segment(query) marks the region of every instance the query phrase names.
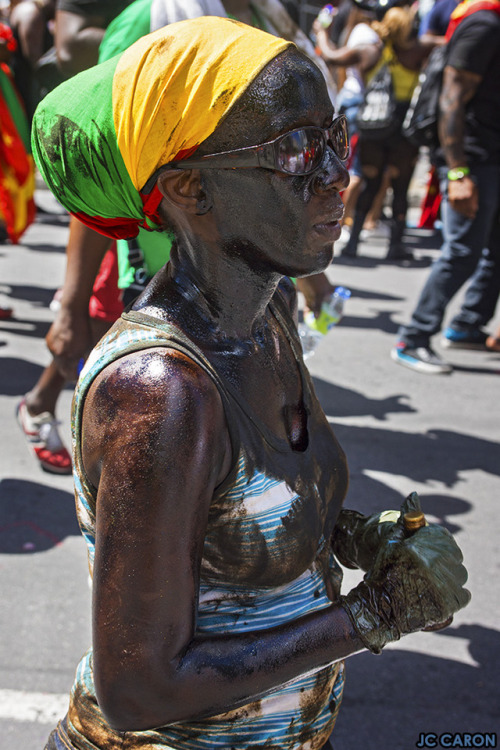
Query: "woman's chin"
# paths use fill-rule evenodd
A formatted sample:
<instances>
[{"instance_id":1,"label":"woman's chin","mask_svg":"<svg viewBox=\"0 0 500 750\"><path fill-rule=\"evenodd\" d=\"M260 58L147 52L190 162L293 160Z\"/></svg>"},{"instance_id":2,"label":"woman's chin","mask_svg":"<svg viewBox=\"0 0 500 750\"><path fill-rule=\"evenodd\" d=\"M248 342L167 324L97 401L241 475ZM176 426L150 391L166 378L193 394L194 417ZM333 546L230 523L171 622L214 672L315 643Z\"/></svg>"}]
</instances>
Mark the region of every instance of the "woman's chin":
<instances>
[{"instance_id":1,"label":"woman's chin","mask_svg":"<svg viewBox=\"0 0 500 750\"><path fill-rule=\"evenodd\" d=\"M292 273L287 274L294 277L305 277L315 275L315 274L324 272L332 263L334 256L334 251L333 242L320 249L315 255L313 263L309 264L307 268L303 267L297 269Z\"/></svg>"}]
</instances>

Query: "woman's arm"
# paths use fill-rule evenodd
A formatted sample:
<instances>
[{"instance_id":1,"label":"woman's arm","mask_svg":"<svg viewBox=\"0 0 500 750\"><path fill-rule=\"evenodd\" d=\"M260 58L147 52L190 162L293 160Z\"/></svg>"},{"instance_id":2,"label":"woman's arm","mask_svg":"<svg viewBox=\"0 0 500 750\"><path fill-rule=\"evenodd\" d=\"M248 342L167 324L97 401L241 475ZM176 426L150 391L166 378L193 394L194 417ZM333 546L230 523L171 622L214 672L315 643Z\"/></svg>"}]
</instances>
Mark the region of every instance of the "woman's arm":
<instances>
[{"instance_id":1,"label":"woman's arm","mask_svg":"<svg viewBox=\"0 0 500 750\"><path fill-rule=\"evenodd\" d=\"M439 118L438 127L441 146L449 169L468 166L468 160L465 153L465 129L466 107L475 94L482 78L479 74L447 65L444 70L442 87L439 105ZM465 174L461 179L448 181L448 200L451 207L471 220L475 218L479 205L479 198L476 184L469 174Z\"/></svg>"},{"instance_id":2,"label":"woman's arm","mask_svg":"<svg viewBox=\"0 0 500 750\"><path fill-rule=\"evenodd\" d=\"M82 438L86 471L91 481L98 485L96 543L93 598L94 675L98 701L110 724L120 731L141 730L230 710L305 672L359 651L363 646L344 608L338 605L274 629L245 634L200 637L196 632L197 601L201 560L209 510L214 489L228 473L231 462L230 443L221 400L215 385L199 367L179 353L157 349L125 357L104 370L90 389L85 406Z\"/></svg>"},{"instance_id":3,"label":"woman's arm","mask_svg":"<svg viewBox=\"0 0 500 750\"><path fill-rule=\"evenodd\" d=\"M336 48L330 43L327 34L318 34L317 42L321 55L326 62L330 64L342 67L355 66L359 67L361 71L366 71L374 67L380 58L382 48L382 44L366 44L353 47L346 47Z\"/></svg>"}]
</instances>

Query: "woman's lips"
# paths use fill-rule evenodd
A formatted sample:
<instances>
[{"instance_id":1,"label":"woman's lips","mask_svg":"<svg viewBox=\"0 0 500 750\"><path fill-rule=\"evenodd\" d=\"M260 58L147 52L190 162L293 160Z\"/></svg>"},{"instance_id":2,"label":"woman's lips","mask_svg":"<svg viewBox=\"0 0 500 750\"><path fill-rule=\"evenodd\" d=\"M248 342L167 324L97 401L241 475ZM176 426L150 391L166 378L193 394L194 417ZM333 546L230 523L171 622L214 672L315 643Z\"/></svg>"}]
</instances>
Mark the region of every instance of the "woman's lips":
<instances>
[{"instance_id":1,"label":"woman's lips","mask_svg":"<svg viewBox=\"0 0 500 750\"><path fill-rule=\"evenodd\" d=\"M328 237L333 242L339 239L341 232L341 226L337 220L321 222L314 224L313 228L316 232L324 237Z\"/></svg>"}]
</instances>

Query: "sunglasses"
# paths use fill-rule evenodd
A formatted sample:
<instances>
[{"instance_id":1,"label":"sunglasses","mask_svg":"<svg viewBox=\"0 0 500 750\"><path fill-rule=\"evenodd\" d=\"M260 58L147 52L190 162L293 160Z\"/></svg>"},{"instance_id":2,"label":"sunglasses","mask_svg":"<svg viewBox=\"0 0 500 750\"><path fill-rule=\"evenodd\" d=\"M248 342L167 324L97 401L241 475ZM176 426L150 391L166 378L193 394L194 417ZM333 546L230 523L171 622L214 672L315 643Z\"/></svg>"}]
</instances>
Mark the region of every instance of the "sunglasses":
<instances>
[{"instance_id":1,"label":"sunglasses","mask_svg":"<svg viewBox=\"0 0 500 750\"><path fill-rule=\"evenodd\" d=\"M176 169L207 168L226 169L259 167L273 170L295 176L309 175L320 166L329 143L339 159L344 162L349 156L349 147L346 115L338 115L327 129L310 126L306 126L286 133L271 141L258 145L171 162L166 167Z\"/></svg>"}]
</instances>

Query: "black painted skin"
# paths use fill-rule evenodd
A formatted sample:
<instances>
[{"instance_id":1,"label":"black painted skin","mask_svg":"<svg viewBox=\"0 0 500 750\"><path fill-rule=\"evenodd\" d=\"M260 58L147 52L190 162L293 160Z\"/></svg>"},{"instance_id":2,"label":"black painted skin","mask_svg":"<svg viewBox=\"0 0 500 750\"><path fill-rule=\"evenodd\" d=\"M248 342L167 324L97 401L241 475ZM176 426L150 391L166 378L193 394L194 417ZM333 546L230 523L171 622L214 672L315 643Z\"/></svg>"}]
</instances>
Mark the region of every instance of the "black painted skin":
<instances>
[{"instance_id":1,"label":"black painted skin","mask_svg":"<svg viewBox=\"0 0 500 750\"><path fill-rule=\"evenodd\" d=\"M93 601L94 677L99 704L111 726L120 731L136 731L221 713L255 701L265 692L309 670L346 657L364 648L338 601L326 609L268 631L203 638L196 633L197 594L206 528L216 489L232 467L231 443L221 398L209 376L183 354L164 347L130 354L106 368L91 386L83 414L83 460L89 478L98 489ZM307 405L295 355L268 306L283 276L303 276L323 271L333 259L332 234L337 236L343 209L339 193L349 183L345 168L329 147L320 169L310 177L294 178L265 169L164 172L159 178L165 222L175 227L178 240L169 265L160 271L134 307L148 314L177 324L203 352L275 438L290 445L277 470L293 486L319 488L286 520L281 563L271 565L262 548L249 560L238 558L238 544L228 540L227 565L237 580L276 586L301 574L313 560L319 531L330 538L348 486L346 460L315 397ZM334 113L320 72L296 50L289 49L269 63L198 153L206 153L261 143L302 125L329 126ZM266 466L266 449L262 449L255 462ZM316 461L303 459L313 451Z\"/></svg>"}]
</instances>

